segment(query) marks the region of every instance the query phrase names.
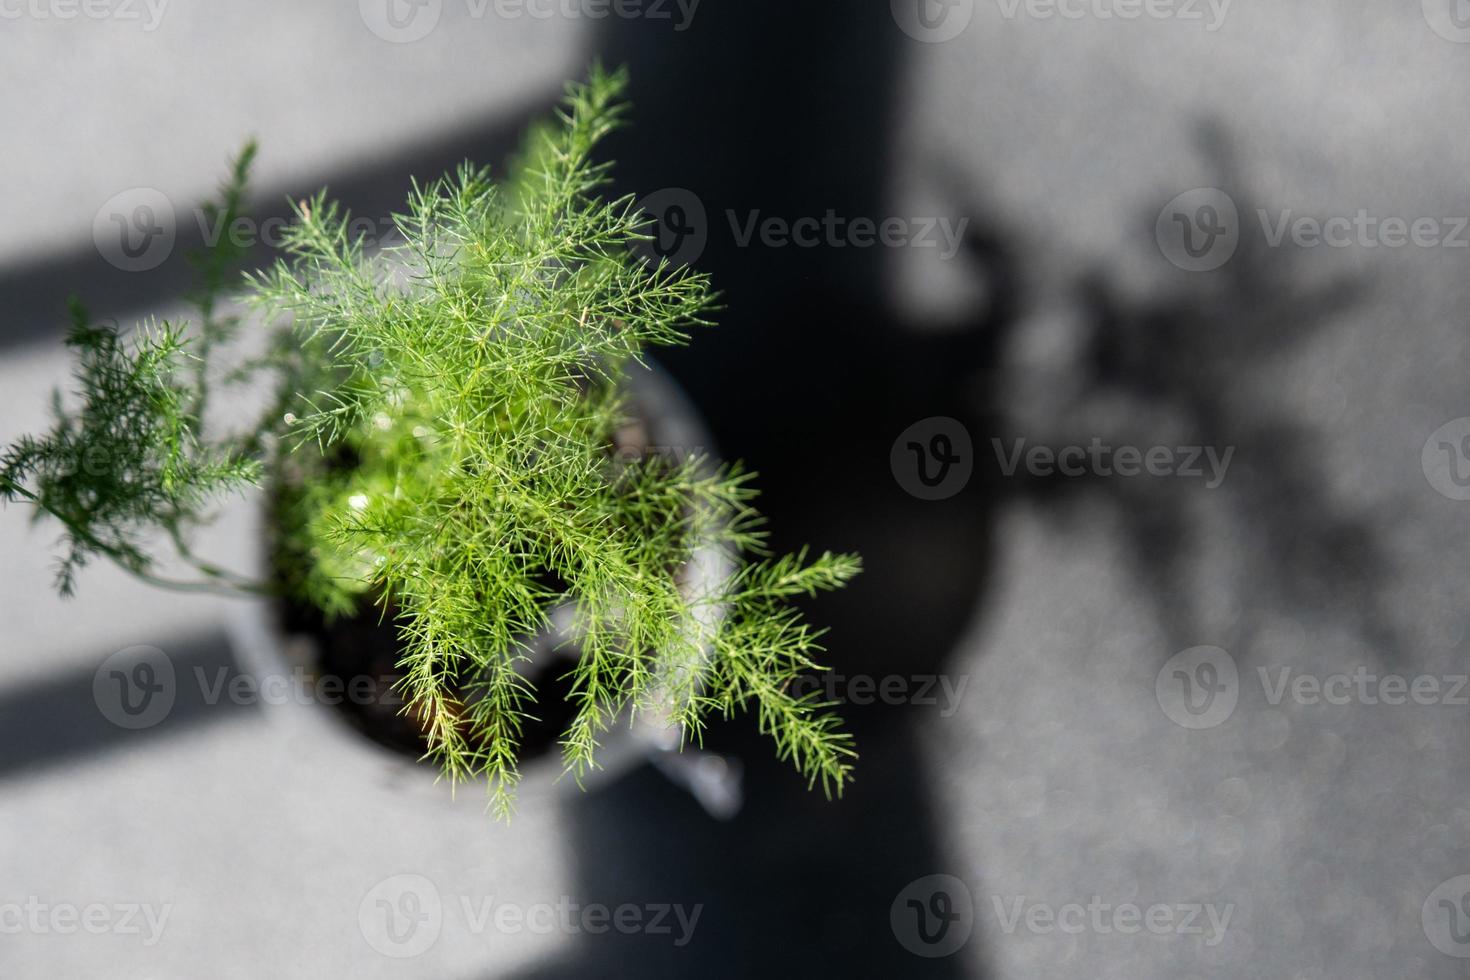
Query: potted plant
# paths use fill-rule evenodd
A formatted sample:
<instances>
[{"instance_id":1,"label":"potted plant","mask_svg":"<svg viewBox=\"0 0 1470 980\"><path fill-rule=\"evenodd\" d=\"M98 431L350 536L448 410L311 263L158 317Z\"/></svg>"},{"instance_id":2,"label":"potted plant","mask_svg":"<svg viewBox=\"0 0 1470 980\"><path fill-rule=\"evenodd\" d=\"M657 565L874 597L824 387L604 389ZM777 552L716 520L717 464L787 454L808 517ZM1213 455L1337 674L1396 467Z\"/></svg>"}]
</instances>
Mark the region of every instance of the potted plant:
<instances>
[{"instance_id":1,"label":"potted plant","mask_svg":"<svg viewBox=\"0 0 1470 980\"><path fill-rule=\"evenodd\" d=\"M709 715L753 708L758 725L807 780L840 795L856 755L829 703L793 693L793 679L814 668L819 639L791 601L842 585L860 569L856 555L767 555L748 473L712 462L671 384L642 367L650 348L684 343L714 310L708 277L636 255L648 221L628 199L601 200L609 164L593 162L594 147L622 121L625 74L594 67L586 83L570 84L557 123L537 128L505 182L474 166L414 190L395 224L401 242L376 253L349 232L349 216L322 193L298 204L277 263L238 280L245 315L225 303L244 250L227 235L190 257L200 274L195 325L149 324L124 337L71 304L78 395L47 434L22 439L0 456L0 499L27 503L62 526L59 590L71 594L79 568L100 557L157 586L273 597L287 626L311 636L317 671L373 675L387 657L400 701L389 718L359 719L385 740L404 739L452 783L483 780L496 813L509 814L529 737L556 718L562 767L580 780L601 763L600 745L614 730L637 724L679 747L700 742ZM268 537L263 576L227 570L192 550L193 534L226 496L264 484ZM225 433L204 425L215 389L263 379L274 393L260 420ZM208 215L226 229L241 215L254 146L246 146ZM225 364L247 316L270 328L265 352Z\"/></svg>"}]
</instances>

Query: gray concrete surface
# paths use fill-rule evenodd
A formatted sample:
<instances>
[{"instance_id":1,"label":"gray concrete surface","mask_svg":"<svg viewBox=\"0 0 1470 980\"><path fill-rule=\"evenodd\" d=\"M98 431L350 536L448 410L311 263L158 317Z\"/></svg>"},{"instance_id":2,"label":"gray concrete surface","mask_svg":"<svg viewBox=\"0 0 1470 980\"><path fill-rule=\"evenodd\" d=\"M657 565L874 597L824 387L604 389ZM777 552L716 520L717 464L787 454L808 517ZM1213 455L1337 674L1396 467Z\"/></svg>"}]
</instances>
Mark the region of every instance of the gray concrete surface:
<instances>
[{"instance_id":1,"label":"gray concrete surface","mask_svg":"<svg viewBox=\"0 0 1470 980\"><path fill-rule=\"evenodd\" d=\"M1234 468L1214 492L1117 479L1047 504L1015 502L1000 519L999 588L987 597L957 660L973 671L971 695L953 724L930 721L925 756L942 790L951 850L974 895L979 942L970 963L999 977L1463 977L1468 967L1428 943L1421 914L1434 888L1470 869L1470 803L1463 764L1470 714L1464 704L1273 703L1261 676L1354 674L1448 677L1465 674L1467 510L1429 486L1420 451L1439 425L1470 413L1465 384L1466 248L1268 247L1257 214L1438 218L1470 211L1460 128L1470 49L1434 34L1417 4L1237 3L1217 33L1181 21L1009 20L985 3L960 39L921 48L909 64L907 128L896 149L900 202L946 200L935 173L959 172L964 188L1022 242L1021 261L1036 296L985 399L1004 408L1010 432L1039 444L1181 445L1212 430L1216 445L1237 447ZM1234 916L1222 942L1142 934L1005 931L995 901L1057 906L1067 903L1233 903ZM1219 273L1184 273L1160 258L1153 221L1173 195L1199 186L1226 188L1242 210L1242 249ZM1173 653L1205 643L1227 649L1239 668L1238 707L1217 727L1192 732L1169 721L1155 698L1155 677ZM1087 357L1097 315L1075 286L1085 274L1104 280L1120 313L1126 355L1148 362L1148 386L1096 384ZM1163 314L1161 333L1144 332L1144 312ZM1156 546L1153 558L1139 558L1140 526Z\"/></svg>"},{"instance_id":2,"label":"gray concrete surface","mask_svg":"<svg viewBox=\"0 0 1470 980\"><path fill-rule=\"evenodd\" d=\"M933 45L903 38L899 128L888 137L892 214L981 214L1014 248L1026 298L997 367L973 395L1005 425L972 432L978 466L993 468L992 437L1049 445L1234 446L1233 466L1217 490L1144 478L1062 481L1044 495L996 477L989 588L976 590L970 626L942 668L968 685L953 715L915 708L920 783L931 796L937 856L906 875L950 874L970 896L972 935L947 959L911 958L913 974L1013 977L1373 978L1466 976L1470 947L1443 930L1470 922L1453 879L1470 873L1469 707L1459 704L1312 703L1272 693L1283 668L1319 681L1353 672L1436 678L1446 696L1467 664L1470 505L1435 490L1420 463L1424 444L1443 423L1468 415L1465 248L1267 247L1255 212L1417 218L1470 216L1463 104L1470 49L1436 35L1418 4L1237 1L1216 31L1181 20L1007 17L983 1L959 37ZM0 769L0 902L171 904L163 939L29 930L0 936L0 976L556 976L568 948L593 949L587 975L620 975L600 937L475 928L459 901L697 903L711 898L678 875L665 890L589 894L578 865L638 863L640 856L593 852L558 794L530 794L510 830L487 823L473 797L448 805L411 770L348 741L307 744L265 709L182 714L152 731L83 736L52 718L56 752ZM5 22L0 49L7 76L33 83L2 106L6 198L0 264L88 251L93 214L114 193L145 184L185 202L207 189L242 132L262 137L264 184L283 191L344 164L391 157L475 117L512 116L545 99L592 47L588 22L475 19L454 2L424 40L395 45L372 34L351 2L310 10L275 2L228 14L177 0L155 30L27 17ZM100 568L71 603L50 593L48 533L15 508L0 513L0 703L90 707L92 675L114 651L147 644L189 663L229 663L224 602L159 595ZM1217 273L1183 273L1161 256L1154 220L1174 195L1204 185L1225 189L1244 215L1241 250ZM381 956L358 921L382 882L407 874L429 879L446 905L439 940L413 960ZM973 268L903 251L885 259L892 296L923 327L942 332L987 301ZM0 442L40 424L44 392L67 375L52 333L0 350ZM1237 669L1233 712L1210 728L1181 727L1171 656L1196 646L1220 647ZM852 946L862 932L897 950L912 933L885 878L880 898L821 919L823 941ZM1230 910L1222 935L1120 929L1113 912L1125 905ZM824 825L861 824L872 812L795 810L800 820L748 846L796 861ZM245 557L253 547L248 513L212 532L214 553ZM1101 332L1118 343L1120 368L1100 381L1089 351ZM1092 903L1112 910L1074 930L1049 926L1045 916ZM711 899L704 935L745 918ZM1102 281L1113 318L1103 322L1087 281ZM862 464L875 487L893 479L883 458ZM873 752L874 781L886 780L887 745ZM909 554L915 576L946 567Z\"/></svg>"}]
</instances>

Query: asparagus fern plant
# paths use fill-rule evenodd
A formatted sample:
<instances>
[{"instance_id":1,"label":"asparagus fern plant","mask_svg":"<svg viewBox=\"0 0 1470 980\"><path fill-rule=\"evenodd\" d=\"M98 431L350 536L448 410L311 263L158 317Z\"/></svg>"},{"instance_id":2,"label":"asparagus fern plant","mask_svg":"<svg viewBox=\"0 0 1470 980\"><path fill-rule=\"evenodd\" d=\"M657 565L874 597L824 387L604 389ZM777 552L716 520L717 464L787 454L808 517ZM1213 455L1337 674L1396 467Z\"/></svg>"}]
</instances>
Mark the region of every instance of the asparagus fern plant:
<instances>
[{"instance_id":1,"label":"asparagus fern plant","mask_svg":"<svg viewBox=\"0 0 1470 980\"><path fill-rule=\"evenodd\" d=\"M472 165L411 192L404 213L393 217L400 243L375 252L349 232L349 216L322 193L297 204L281 257L270 269L235 278L244 255L227 237L189 257L199 272L195 324L151 323L125 337L72 303L69 343L77 355L77 392L70 405L57 396L55 426L43 436L23 438L0 457L0 500L27 502L62 526L59 590L72 593L80 567L101 558L162 587L276 593L342 617L375 608L399 629L403 700L426 734L428 753L452 783L483 777L495 811L508 814L517 780L517 745L537 695L516 664L557 605L574 608L579 655L572 670L573 719L561 739L565 767L578 776L594 765L599 739L620 717L656 710L697 744L711 715L753 708L759 726L808 780L840 795L856 754L829 703L794 692L793 680L818 667L819 637L791 604L794 599L839 587L860 570L856 555L769 555L748 474L687 453L614 460L608 449L628 415L625 372L651 348L686 343L690 329L708 324L715 300L706 275L637 257L649 221L629 199L602 200L609 164L594 161L596 144L622 122L624 75L594 68L586 83L570 84L557 122L536 129L505 182ZM264 583L220 568L191 551L192 532L228 497L260 482L271 486L284 560ZM277 396L258 423L230 433L205 432L210 386L267 375ZM688 595L677 572L712 542L737 559L735 574L708 594ZM237 287L244 314L271 331L267 352L223 370L219 364L241 324L230 290ZM227 229L242 212L254 145L241 153L210 212Z\"/></svg>"}]
</instances>

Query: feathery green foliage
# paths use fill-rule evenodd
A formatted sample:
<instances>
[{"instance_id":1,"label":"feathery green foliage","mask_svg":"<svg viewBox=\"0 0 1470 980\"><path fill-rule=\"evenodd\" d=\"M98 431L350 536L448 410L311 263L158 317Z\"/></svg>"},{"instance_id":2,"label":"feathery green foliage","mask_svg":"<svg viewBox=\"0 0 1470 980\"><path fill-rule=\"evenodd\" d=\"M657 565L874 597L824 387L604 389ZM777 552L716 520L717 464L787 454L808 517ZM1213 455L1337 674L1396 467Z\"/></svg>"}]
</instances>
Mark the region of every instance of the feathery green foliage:
<instances>
[{"instance_id":1,"label":"feathery green foliage","mask_svg":"<svg viewBox=\"0 0 1470 980\"><path fill-rule=\"evenodd\" d=\"M236 324L220 314L218 296L239 254L207 251L194 259L202 274L197 371L184 372L192 341L167 324L124 345L113 332L77 323L81 412L61 417L48 438L23 441L2 460L0 499L27 499L65 524L68 548L61 585L71 589L74 569L95 554L151 576L139 533L159 525L209 584L240 584L188 553L186 532L208 501L266 473L273 486L289 572L273 585L335 616L376 604L400 629L405 703L425 732L430 755L452 782L484 778L496 812L508 813L517 777L517 746L537 695L520 667L531 637L549 630L553 610L570 610L578 656L571 673L574 716L562 739L565 768L579 777L594 765L599 741L612 724L643 712L700 741L709 713L754 709L760 727L804 776L840 794L856 756L829 703L789 693L798 675L818 668L819 634L804 623L791 600L839 587L860 570L856 556L766 556L748 474L683 450L619 459L610 450L630 416L625 373L651 347L681 344L709 319L714 299L706 276L636 256L647 222L630 198L603 201L609 166L592 158L598 142L621 123L624 75L594 68L587 83L570 85L557 125L537 128L510 179L496 184L477 166L413 190L395 224L400 243L374 253L324 192L297 204L281 260L246 279L245 298L279 333L268 358L250 367L275 373L281 397L255 431L209 444L201 436L209 364ZM707 547L753 557L716 589L692 595L685 570ZM254 147L246 148L225 186L213 216L238 216ZM115 464L99 474L79 464L100 447Z\"/></svg>"},{"instance_id":2,"label":"feathery green foliage","mask_svg":"<svg viewBox=\"0 0 1470 980\"><path fill-rule=\"evenodd\" d=\"M96 556L112 560L132 573L162 586L194 587L160 577L141 540L145 530L162 528L178 543L182 556L204 574L217 577L224 574L193 558L183 543L186 532L202 518L204 509L214 498L257 481L260 463L197 442L197 376L189 369L188 340L179 327L166 323L138 330L128 344L111 327L92 324L81 304L72 301L72 325L66 342L77 354L77 382L84 399L80 412L66 413L57 398L55 426L44 438L24 437L0 456L0 500L27 500L62 523L64 551L57 575L58 590L69 596L74 590L76 572Z\"/></svg>"}]
</instances>

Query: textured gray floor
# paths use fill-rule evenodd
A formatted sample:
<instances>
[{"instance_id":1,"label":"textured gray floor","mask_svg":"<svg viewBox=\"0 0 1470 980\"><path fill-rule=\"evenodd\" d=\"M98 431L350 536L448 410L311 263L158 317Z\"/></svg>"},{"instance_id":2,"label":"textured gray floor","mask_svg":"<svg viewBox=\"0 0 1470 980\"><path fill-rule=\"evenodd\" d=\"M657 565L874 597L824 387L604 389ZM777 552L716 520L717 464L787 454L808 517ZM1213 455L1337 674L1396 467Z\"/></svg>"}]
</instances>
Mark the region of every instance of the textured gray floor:
<instances>
[{"instance_id":1,"label":"textured gray floor","mask_svg":"<svg viewBox=\"0 0 1470 980\"><path fill-rule=\"evenodd\" d=\"M1164 261L1153 238L1155 216L1174 194L1204 185L1226 188L1252 223L1255 210L1413 218L1470 214L1464 105L1470 48L1435 36L1415 3L1237 2L1219 32L1181 21L1010 20L984 2L962 36L942 44L904 43L900 130L890 138L893 214L981 212L1013 242L1032 301L976 401L1003 408L1010 434L1038 443L1172 445L1209 435L1238 452L1219 490L1120 480L997 503L990 581L945 672L969 680L953 715L916 709L921 781L932 796L938 857L912 874L951 874L971 895L974 934L950 959L912 965L1001 978L1459 977L1470 967L1431 945L1424 919L1442 914L1435 888L1470 871L1470 706L1270 703L1257 670L1451 677L1469 672L1470 505L1435 492L1421 468L1421 447L1441 424L1468 414L1465 249L1243 249L1221 274L1188 275ZM51 595L49 536L16 508L0 514L0 698L10 739L0 760L0 902L172 904L157 946L130 935L0 933L0 976L553 976L568 947L599 949L597 937L475 931L457 901L701 903L700 891L587 895L577 864L636 859L585 852L556 791L530 791L511 829L488 826L473 797L448 806L416 773L345 739L303 737L295 714L253 709L181 712L156 729L132 734L96 725L89 685L105 656L142 643L202 665L232 662L225 603L161 595L97 568L70 604ZM283 189L344 164L394 158L474 117L512 117L548 99L587 54L587 23L476 20L453 2L427 39L392 45L371 34L350 2L310 11L279 1L228 14L178 0L153 33L116 23L7 20L0 41L6 78L48 79L0 105L7 195L0 265L87 251L93 214L105 199L140 184L185 202L207 190L242 132L261 136L263 185ZM407 873L430 878L448 907L437 943L412 961L382 957L359 930L359 907L380 882ZM1224 937L1007 927L1019 907L1205 905L1231 910ZM1239 670L1234 713L1216 727L1189 731L1166 716L1155 682L1172 654L1206 644L1226 650ZM68 371L53 334L21 323L28 340L0 350L0 442L42 424L44 393ZM892 294L932 324L983 299L960 267L914 251L890 259ZM1139 375L1165 386L1094 385L1084 351L1092 312L1076 288L1087 274L1106 281ZM251 524L240 514L212 533L216 554L249 555ZM895 887L856 920L882 930ZM887 459L872 459L871 480L888 481ZM972 432L983 465L991 432ZM914 576L943 574L917 557Z\"/></svg>"},{"instance_id":2,"label":"textured gray floor","mask_svg":"<svg viewBox=\"0 0 1470 980\"><path fill-rule=\"evenodd\" d=\"M973 693L953 724L932 720L927 745L985 948L973 961L1002 977L1456 977L1468 968L1427 943L1420 912L1435 887L1470 870L1470 803L1464 767L1470 709L1462 705L1270 704L1258 672L1390 674L1445 676L1466 674L1467 510L1430 487L1419 458L1426 439L1443 423L1470 413L1465 380L1467 249L1243 249L1222 272L1193 276L1159 260L1152 222L1171 195L1202 185L1229 189L1259 240L1256 209L1310 215L1451 216L1470 210L1461 119L1470 48L1437 38L1414 5L1303 3L1235 6L1218 34L1174 21L1005 23L982 3L964 39L935 46L910 68L909 195L923 199L926 173L960 170L1026 247L1024 263L1049 300L1028 316L992 398L1034 444L1180 445L1206 416L1238 457L1221 489L1205 493L1127 480L1044 507L1019 503L1002 519L998 581L964 645ZM994 904L1023 894L1030 903L1234 903L1234 919L1218 947L1175 936L1004 932ZM1163 308L1174 334L1134 336L1131 353L1164 365L1149 376L1177 392L1086 387L1084 303L1067 292L1084 271L1106 279L1122 308ZM1192 732L1170 722L1155 699L1155 675L1173 653L1205 643L1227 649L1239 666L1239 706L1219 727ZM1142 561L1162 582L1135 573L1140 524L1158 548ZM1193 394L1208 413L1181 411Z\"/></svg>"}]
</instances>

